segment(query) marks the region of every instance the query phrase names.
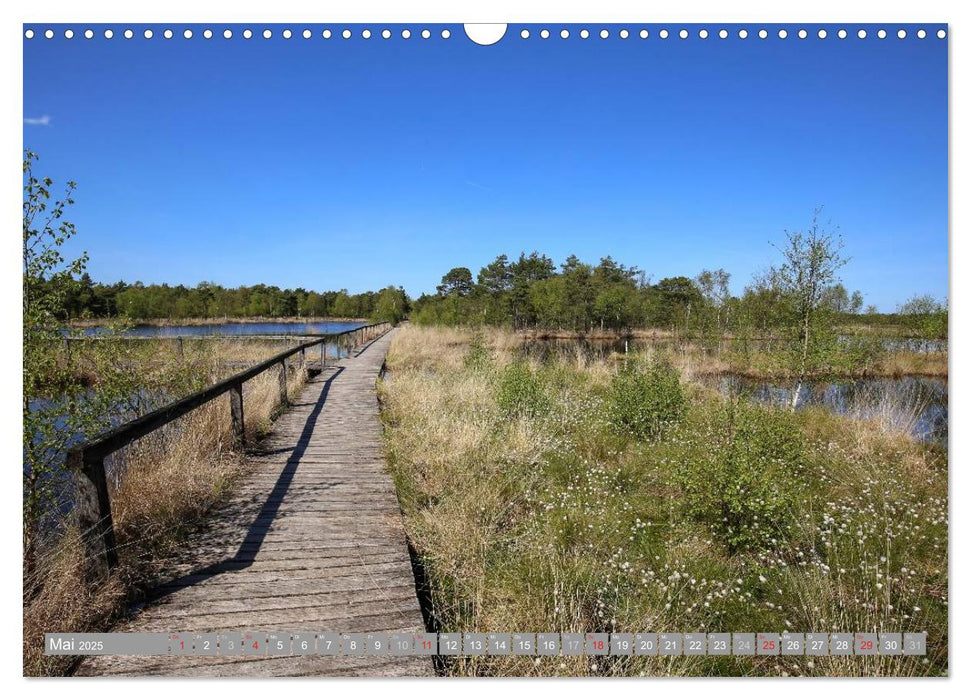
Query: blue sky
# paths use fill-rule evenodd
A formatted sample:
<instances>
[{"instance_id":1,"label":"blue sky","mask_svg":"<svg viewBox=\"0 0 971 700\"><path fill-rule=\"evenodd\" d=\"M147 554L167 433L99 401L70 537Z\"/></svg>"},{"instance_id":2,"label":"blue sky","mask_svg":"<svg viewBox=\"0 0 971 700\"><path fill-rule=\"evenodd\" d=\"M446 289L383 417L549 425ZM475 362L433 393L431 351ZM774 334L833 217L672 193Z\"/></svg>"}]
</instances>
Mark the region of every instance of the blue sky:
<instances>
[{"instance_id":1,"label":"blue sky","mask_svg":"<svg viewBox=\"0 0 971 700\"><path fill-rule=\"evenodd\" d=\"M243 39L238 25L231 40L201 38L202 26L192 25L194 37L163 39L157 26L154 39L123 39L121 25L109 41L97 25L95 39L63 38L63 25L55 38L24 40L24 118L49 124L24 124L24 145L41 155L38 173L80 184L71 215L79 230L74 249L88 250L90 275L101 281L252 284L361 291L399 283L412 295L431 290L452 266L482 267L500 253L540 250L560 262L571 252L593 263L606 254L659 278L721 267L732 273L735 293L778 256L768 243L809 224L814 207L825 204L824 217L840 227L850 260L843 281L885 311L917 292L947 297L947 40L914 37L878 39L872 26L867 39L837 38L832 27L826 40L797 38L795 26L782 41L773 25L749 25L749 38L701 39L658 38L659 26L646 25L651 37L619 39L614 25L609 40L576 36L539 38L540 25L523 41L515 24L496 46L477 46L455 25L450 39L398 36L384 41L376 24L371 38L321 38L322 25L311 25L313 39L284 39L277 25L272 39ZM765 41L755 35L764 26L771 32Z\"/></svg>"}]
</instances>

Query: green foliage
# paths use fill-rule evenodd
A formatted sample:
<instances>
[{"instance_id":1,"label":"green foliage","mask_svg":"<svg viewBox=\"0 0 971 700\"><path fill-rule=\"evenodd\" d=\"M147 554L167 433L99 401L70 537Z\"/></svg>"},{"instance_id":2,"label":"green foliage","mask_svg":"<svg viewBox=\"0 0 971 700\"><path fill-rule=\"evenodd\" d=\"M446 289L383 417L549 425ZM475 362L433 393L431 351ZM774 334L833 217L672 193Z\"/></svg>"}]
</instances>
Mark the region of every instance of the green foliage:
<instances>
[{"instance_id":1,"label":"green foliage","mask_svg":"<svg viewBox=\"0 0 971 700\"><path fill-rule=\"evenodd\" d=\"M76 234L74 225L63 219L67 207L73 203L74 183L68 183L64 197L51 203L51 179L34 177L33 168L37 155L25 150L23 166L23 395L23 524L25 568L31 569L42 533L66 510L65 498L70 497L70 478L64 471L64 453L73 442L108 428L112 417L138 411L147 395L139 390L149 384L136 372L121 346L111 340L95 343L88 354L88 366L99 375L98 391L90 391L66 352L58 320L69 297L77 291L78 277L83 273L87 258L86 253L71 262L63 258L63 245Z\"/></svg>"},{"instance_id":2,"label":"green foliage","mask_svg":"<svg viewBox=\"0 0 971 700\"><path fill-rule=\"evenodd\" d=\"M834 368L852 372L867 373L876 365L889 354L884 338L876 335L868 335L860 334L846 337L839 342L839 349Z\"/></svg>"},{"instance_id":3,"label":"green foliage","mask_svg":"<svg viewBox=\"0 0 971 700\"><path fill-rule=\"evenodd\" d=\"M543 415L549 411L550 403L538 374L532 370L528 363L521 361L510 363L501 373L498 380L497 397L497 403L502 411L509 417L522 417L533 418Z\"/></svg>"},{"instance_id":4,"label":"green foliage","mask_svg":"<svg viewBox=\"0 0 971 700\"><path fill-rule=\"evenodd\" d=\"M370 318L376 321L387 321L393 323L398 323L405 317L409 305L408 298L403 288L399 287L388 286L379 292L375 300L373 311L369 314Z\"/></svg>"},{"instance_id":5,"label":"green foliage","mask_svg":"<svg viewBox=\"0 0 971 700\"><path fill-rule=\"evenodd\" d=\"M120 282L108 285L95 282L84 272L70 286L59 289L63 298L54 311L57 319L124 317L128 319L158 319L248 317L323 317L366 318L396 322L406 317L410 309L410 301L402 288L389 286L377 292L370 291L352 295L345 290L318 292L301 288L286 289L264 284L226 288L211 282L201 282L195 287ZM45 279L38 283L40 288L57 287L55 283Z\"/></svg>"},{"instance_id":6,"label":"green foliage","mask_svg":"<svg viewBox=\"0 0 971 700\"><path fill-rule=\"evenodd\" d=\"M469 343L469 348L464 358L464 366L472 371L479 372L489 369L492 365L493 358L489 350L485 344L483 335L478 331L471 336Z\"/></svg>"},{"instance_id":7,"label":"green foliage","mask_svg":"<svg viewBox=\"0 0 971 700\"><path fill-rule=\"evenodd\" d=\"M707 524L731 552L766 550L786 537L790 531L794 500L799 489L798 472L803 468L804 448L802 434L790 413L758 407L743 400L727 402L711 419L704 432L712 437L681 465L677 477L684 494L684 504L688 515Z\"/></svg>"},{"instance_id":8,"label":"green foliage","mask_svg":"<svg viewBox=\"0 0 971 700\"><path fill-rule=\"evenodd\" d=\"M641 439L658 439L679 422L685 411L686 399L677 371L665 363L656 361L644 368L632 360L619 370L612 380L608 408L609 421L617 431Z\"/></svg>"},{"instance_id":9,"label":"green foliage","mask_svg":"<svg viewBox=\"0 0 971 700\"><path fill-rule=\"evenodd\" d=\"M898 307L898 313L912 336L928 340L946 340L948 336L948 311L947 304L939 302L930 295L917 295Z\"/></svg>"}]
</instances>

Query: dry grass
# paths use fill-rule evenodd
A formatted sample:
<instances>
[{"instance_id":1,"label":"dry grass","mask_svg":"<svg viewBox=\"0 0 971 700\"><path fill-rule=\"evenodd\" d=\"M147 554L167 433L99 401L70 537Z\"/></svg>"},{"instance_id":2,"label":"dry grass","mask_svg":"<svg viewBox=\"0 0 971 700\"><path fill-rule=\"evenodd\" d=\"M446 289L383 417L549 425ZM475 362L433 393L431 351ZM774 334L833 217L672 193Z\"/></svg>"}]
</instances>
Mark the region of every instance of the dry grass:
<instances>
[{"instance_id":1,"label":"dry grass","mask_svg":"<svg viewBox=\"0 0 971 700\"><path fill-rule=\"evenodd\" d=\"M56 540L48 543L33 572L25 575L25 590L37 591L24 602L24 675L65 675L77 659L69 656L43 656L43 633L53 631L103 631L161 570L183 536L201 521L216 503L225 497L246 466L241 452L233 448L228 394L205 405L115 454L109 464L112 510L121 565L106 580L86 581L78 535L67 523ZM277 373L271 370L244 384L244 414L248 440L256 441L266 433L280 407ZM253 345L229 345L208 356L212 373L219 373L226 358L253 357L238 350ZM295 400L306 379L306 368L292 365L288 380L288 397Z\"/></svg>"},{"instance_id":2,"label":"dry grass","mask_svg":"<svg viewBox=\"0 0 971 700\"><path fill-rule=\"evenodd\" d=\"M710 352L692 342L677 346L666 344L659 346L659 351L688 378L729 373L750 379L779 380L791 379L794 375L791 369L785 365L780 356L768 353L754 352L744 355L728 352ZM818 377L844 377L897 378L905 376L948 377L948 352L917 352L898 350L886 354L864 369L848 370L841 367L824 368L817 373Z\"/></svg>"},{"instance_id":3,"label":"dry grass","mask_svg":"<svg viewBox=\"0 0 971 700\"><path fill-rule=\"evenodd\" d=\"M708 524L685 511L685 474L708 489L700 469L724 438L724 400L702 386L689 387L690 405L686 418L668 438L646 443L616 434L606 420L606 389L620 359L562 352L543 366L530 361L550 409L538 415L510 415L502 409L496 395L510 363L521 355L517 336L488 334L475 341L472 331L411 328L396 335L389 358L390 380L381 386L389 459L406 519L406 528L430 579L434 611L442 631L512 632L531 631L928 631L928 658L693 658L459 658L447 670L452 675L937 675L947 672L947 453L900 435L896 426L808 411L795 416L756 408L781 441L797 435L804 451L779 483L790 503L788 534L765 547L731 552ZM489 360L468 361L475 343L488 349Z\"/></svg>"}]
</instances>

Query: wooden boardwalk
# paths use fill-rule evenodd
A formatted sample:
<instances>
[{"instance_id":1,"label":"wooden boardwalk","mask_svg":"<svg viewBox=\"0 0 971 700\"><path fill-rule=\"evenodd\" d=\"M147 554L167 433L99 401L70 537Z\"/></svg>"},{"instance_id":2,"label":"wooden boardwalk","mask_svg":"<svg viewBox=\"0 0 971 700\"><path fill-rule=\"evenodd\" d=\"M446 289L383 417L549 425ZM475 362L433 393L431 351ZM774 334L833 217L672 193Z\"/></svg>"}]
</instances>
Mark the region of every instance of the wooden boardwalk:
<instances>
[{"instance_id":1,"label":"wooden boardwalk","mask_svg":"<svg viewBox=\"0 0 971 700\"><path fill-rule=\"evenodd\" d=\"M114 631L207 633L218 632L352 633L365 632L419 632L424 630L398 502L382 453L380 420L374 386L393 334L393 330L312 378L290 410L277 420L272 434L251 454L252 468L231 497L189 541L170 575L146 603ZM285 675L339 675L408 676L433 674L431 659L418 657L332 656L277 656L87 656L77 675L278 676Z\"/></svg>"}]
</instances>

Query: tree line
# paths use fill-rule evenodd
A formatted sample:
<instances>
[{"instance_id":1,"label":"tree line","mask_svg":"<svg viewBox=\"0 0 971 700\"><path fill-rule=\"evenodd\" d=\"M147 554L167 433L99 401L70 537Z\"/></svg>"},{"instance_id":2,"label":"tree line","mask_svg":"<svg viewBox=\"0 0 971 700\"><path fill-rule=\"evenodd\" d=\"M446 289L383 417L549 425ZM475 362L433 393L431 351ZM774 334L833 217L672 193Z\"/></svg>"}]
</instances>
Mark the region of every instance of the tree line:
<instances>
[{"instance_id":1,"label":"tree line","mask_svg":"<svg viewBox=\"0 0 971 700\"><path fill-rule=\"evenodd\" d=\"M82 273L65 289L56 315L62 320L89 318L122 318L142 320L241 317L327 317L364 318L397 322L406 316L410 309L408 296L401 287L388 286L376 292L370 291L350 295L346 289L319 292L302 288L289 289L262 284L229 288L210 282L202 282L195 286L117 282L112 284L95 283L87 273Z\"/></svg>"},{"instance_id":2,"label":"tree line","mask_svg":"<svg viewBox=\"0 0 971 700\"><path fill-rule=\"evenodd\" d=\"M819 241L787 239L787 263L754 276L739 296L730 292L731 274L722 269L703 270L693 277L672 275L653 282L644 271L603 256L596 264L582 261L573 254L557 267L551 258L537 251L513 259L502 253L475 274L467 267L454 267L444 274L435 294L423 294L413 302L411 319L423 324L479 324L508 326L517 329L560 329L583 333L606 331L624 332L639 328L655 328L702 336L707 334L766 335L802 324L801 338L806 335L807 312L812 321L898 326L908 333L946 337L946 305L926 295L912 298L893 314L879 313L874 306L865 307L862 292L848 290L835 274L844 261L831 241L827 242L834 268L826 275L818 275L821 253ZM811 284L802 284L805 271L816 270Z\"/></svg>"}]
</instances>

